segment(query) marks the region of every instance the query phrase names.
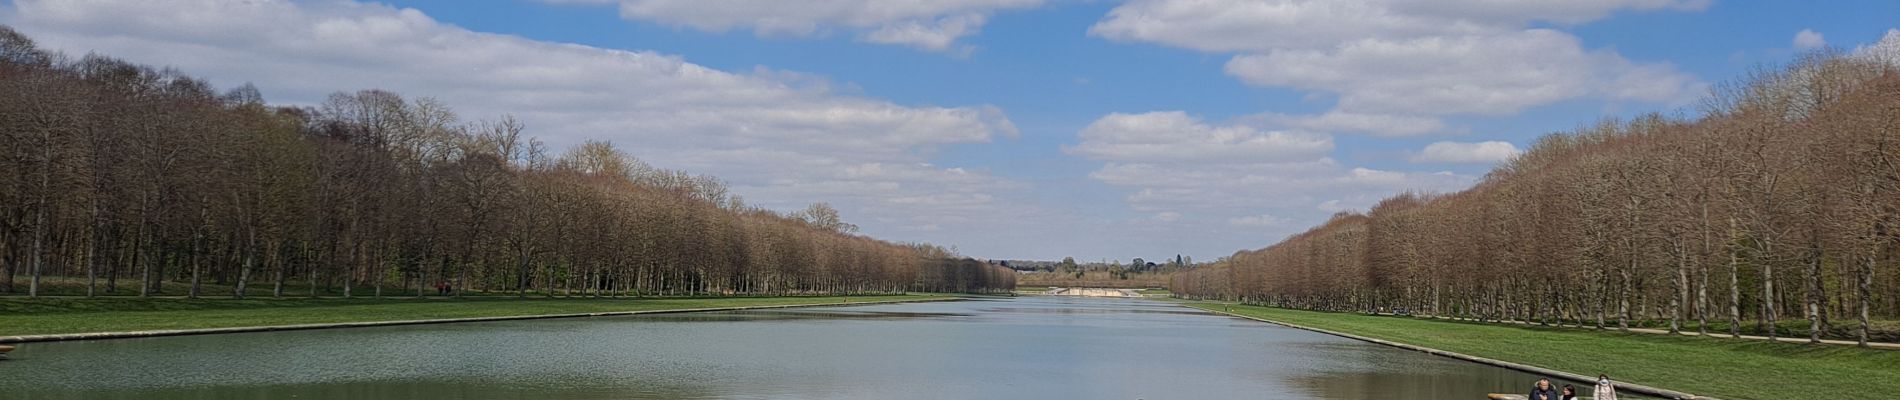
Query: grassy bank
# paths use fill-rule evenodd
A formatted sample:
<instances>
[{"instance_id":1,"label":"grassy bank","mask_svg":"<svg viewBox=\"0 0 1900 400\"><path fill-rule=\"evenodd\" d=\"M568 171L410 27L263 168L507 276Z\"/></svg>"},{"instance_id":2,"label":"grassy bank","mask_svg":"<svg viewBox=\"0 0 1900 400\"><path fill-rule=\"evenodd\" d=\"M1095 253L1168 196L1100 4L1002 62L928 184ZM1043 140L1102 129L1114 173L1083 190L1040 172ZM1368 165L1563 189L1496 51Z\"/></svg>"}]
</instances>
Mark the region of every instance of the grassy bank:
<instances>
[{"instance_id":1,"label":"grassy bank","mask_svg":"<svg viewBox=\"0 0 1900 400\"><path fill-rule=\"evenodd\" d=\"M1606 373L1619 380L1727 399L1886 399L1900 392L1900 351L1861 349L1847 346L1791 344L1649 334L1605 332L1575 329L1515 326L1340 313L1330 313L1235 305L1230 311L1237 314L1300 325L1588 375ZM1212 310L1229 310L1225 304L1185 301L1185 305Z\"/></svg>"},{"instance_id":2,"label":"grassy bank","mask_svg":"<svg viewBox=\"0 0 1900 400\"><path fill-rule=\"evenodd\" d=\"M40 299L0 298L0 336L153 330L215 328L330 323L580 313L833 303L937 299L950 297L943 295L889 295L885 296L852 296L680 298L471 298L415 298L357 299L323 298L234 300L230 299L46 298Z\"/></svg>"}]
</instances>

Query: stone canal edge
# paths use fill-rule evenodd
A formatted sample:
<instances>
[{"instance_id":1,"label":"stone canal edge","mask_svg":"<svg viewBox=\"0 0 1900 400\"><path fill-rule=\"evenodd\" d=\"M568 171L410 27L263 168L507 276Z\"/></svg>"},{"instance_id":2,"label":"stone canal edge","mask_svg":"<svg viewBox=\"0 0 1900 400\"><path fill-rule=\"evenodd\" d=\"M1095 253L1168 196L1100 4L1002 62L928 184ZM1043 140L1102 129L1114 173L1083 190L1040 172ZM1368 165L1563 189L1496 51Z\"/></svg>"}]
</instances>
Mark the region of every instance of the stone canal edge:
<instances>
[{"instance_id":1,"label":"stone canal edge","mask_svg":"<svg viewBox=\"0 0 1900 400\"><path fill-rule=\"evenodd\" d=\"M882 304L957 301L966 300L960 297L946 298L914 299L796 304L699 308L578 313L432 319L325 323L242 327L83 333L4 336L0 336L0 344L117 339L260 332L415 325L566 318L725 311L814 307L871 305Z\"/></svg>"},{"instance_id":2,"label":"stone canal edge","mask_svg":"<svg viewBox=\"0 0 1900 400\"><path fill-rule=\"evenodd\" d=\"M1596 377L1476 356L1357 335L1298 325L1222 311L1195 307L1191 307L1207 312L1342 337L1472 362L1500 367L1579 382L1594 382ZM1720 400L1712 397L1702 396L1650 386L1621 382L1616 382L1617 390L1671 399L1700 400Z\"/></svg>"}]
</instances>

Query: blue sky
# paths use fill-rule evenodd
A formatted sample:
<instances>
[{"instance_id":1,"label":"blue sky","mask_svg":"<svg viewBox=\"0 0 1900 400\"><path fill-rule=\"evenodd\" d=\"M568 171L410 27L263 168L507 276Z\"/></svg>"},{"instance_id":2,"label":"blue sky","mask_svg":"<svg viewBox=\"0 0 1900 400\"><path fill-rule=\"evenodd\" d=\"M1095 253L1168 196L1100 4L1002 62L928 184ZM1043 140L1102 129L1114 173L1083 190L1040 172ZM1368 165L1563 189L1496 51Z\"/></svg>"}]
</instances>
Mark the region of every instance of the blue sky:
<instances>
[{"instance_id":1,"label":"blue sky","mask_svg":"<svg viewBox=\"0 0 1900 400\"><path fill-rule=\"evenodd\" d=\"M1157 259L1182 253L1205 260L1266 245L1318 223L1335 211L1358 209L1403 190L1457 191L1535 137L1606 117L1656 111L1690 113L1703 88L1823 43L1846 49L1877 42L1900 24L1900 1L1818 2L1663 0L1486 1L1137 0L1133 1L996 0L886 1L669 0L421 1L14 1L0 11L0 20L70 55L98 51L145 63L176 66L226 87L253 81L275 102L315 105L328 91L379 88L443 99L473 122L511 112L529 123L530 132L559 145L604 138L661 167L719 174L753 204L784 211L827 200L873 237L953 245L978 258Z\"/></svg>"}]
</instances>

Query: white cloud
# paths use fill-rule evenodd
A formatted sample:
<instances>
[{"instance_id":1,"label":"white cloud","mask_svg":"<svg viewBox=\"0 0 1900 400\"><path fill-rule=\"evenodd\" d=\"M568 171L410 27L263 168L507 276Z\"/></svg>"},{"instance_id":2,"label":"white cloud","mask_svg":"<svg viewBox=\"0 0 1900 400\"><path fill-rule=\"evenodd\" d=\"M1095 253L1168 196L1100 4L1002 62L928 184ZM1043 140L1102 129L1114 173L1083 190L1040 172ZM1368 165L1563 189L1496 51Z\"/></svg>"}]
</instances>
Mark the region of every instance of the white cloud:
<instances>
[{"instance_id":1,"label":"white cloud","mask_svg":"<svg viewBox=\"0 0 1900 400\"><path fill-rule=\"evenodd\" d=\"M800 1L766 0L558 0L549 2L560 3L618 4L621 16L628 20L647 21L711 32L723 32L735 29L749 29L759 36L805 36L822 35L833 29L857 31L859 40L873 43L905 45L932 51L952 50L956 40L976 33L992 13L1005 10L1033 8L1042 5L1046 0L942 0L920 1L862 0L808 0Z\"/></svg>"},{"instance_id":2,"label":"white cloud","mask_svg":"<svg viewBox=\"0 0 1900 400\"><path fill-rule=\"evenodd\" d=\"M1395 0L1386 2L1398 10L1446 19L1457 19L1483 21L1502 24L1519 25L1537 22L1546 22L1564 25L1574 25L1599 20L1621 10L1646 11L1664 10L1673 11L1700 11L1710 6L1714 0L1571 0L1561 1L1539 0Z\"/></svg>"},{"instance_id":3,"label":"white cloud","mask_svg":"<svg viewBox=\"0 0 1900 400\"><path fill-rule=\"evenodd\" d=\"M1363 209L1385 197L1406 191L1441 192L1468 188L1477 177L1443 172L1384 170L1344 165L1328 156L1333 146L1330 135L1264 130L1251 125L1258 121L1212 124L1178 111L1128 114L1107 114L1077 133L1079 143L1064 149L1067 153L1104 162L1102 166L1088 175L1090 179L1125 191L1124 204L1137 217L1120 219L1126 223L1102 227L1110 230L1137 229L1145 233L1136 248L1143 251L1187 249L1197 254L1224 254L1237 249L1261 246L1266 240L1293 234L1312 224L1323 222L1332 209ZM1336 116L1336 120L1295 122L1332 123L1350 118ZM1126 255L1129 250L1108 249ZM1256 115L1247 119L1273 119Z\"/></svg>"},{"instance_id":4,"label":"white cloud","mask_svg":"<svg viewBox=\"0 0 1900 400\"><path fill-rule=\"evenodd\" d=\"M1452 132L1458 130L1448 127L1440 118L1410 115L1355 113L1336 110L1317 115L1292 115L1273 113L1266 113L1250 117L1269 125L1285 126L1321 132L1364 133L1379 136L1394 137L1413 136Z\"/></svg>"},{"instance_id":5,"label":"white cloud","mask_svg":"<svg viewBox=\"0 0 1900 400\"><path fill-rule=\"evenodd\" d=\"M1611 52L1582 50L1576 37L1552 30L1534 29L1499 35L1436 36L1397 40L1371 39L1347 43L1329 50L1279 50L1235 57L1226 64L1226 72L1250 84L1332 93L1338 96L1337 110L1349 113L1394 113L1416 115L1471 114L1512 115L1526 108L1586 96L1610 99L1661 102L1679 101L1698 87L1695 80L1665 65L1636 65Z\"/></svg>"},{"instance_id":6,"label":"white cloud","mask_svg":"<svg viewBox=\"0 0 1900 400\"><path fill-rule=\"evenodd\" d=\"M1251 85L1291 88L1336 98L1335 109L1322 115L1287 118L1292 126L1327 126L1384 136L1404 136L1451 132L1433 117L1447 115L1509 115L1533 107L1576 98L1682 104L1704 92L1702 82L1668 64L1633 62L1608 49L1588 50L1576 37L1552 28L1591 22L1619 11L1693 11L1707 8L1709 0L1136 0L1118 6L1089 30L1091 35L1117 41L1152 43L1214 53L1237 53L1226 65L1226 72Z\"/></svg>"},{"instance_id":7,"label":"white cloud","mask_svg":"<svg viewBox=\"0 0 1900 400\"><path fill-rule=\"evenodd\" d=\"M1409 37L1435 34L1480 32L1486 27L1460 23L1449 23L1396 12L1381 4L1363 1L1267 1L1245 0L1135 0L1117 7L1088 31L1092 35L1118 41L1149 42L1209 52L1248 52L1295 48L1325 48L1342 42L1370 37Z\"/></svg>"},{"instance_id":8,"label":"white cloud","mask_svg":"<svg viewBox=\"0 0 1900 400\"><path fill-rule=\"evenodd\" d=\"M1358 199L1370 203L1384 197L1410 190L1432 192L1442 192L1463 189L1475 182L1476 177L1442 172L1395 171L1342 166L1329 158L1303 162L1250 164L1242 163L1216 164L1134 164L1110 163L1090 174L1090 178L1115 186L1135 190L1124 199L1134 210L1151 212L1166 210L1191 211L1195 214L1231 214L1265 209L1290 218L1301 217L1304 212L1327 200L1342 199Z\"/></svg>"},{"instance_id":9,"label":"white cloud","mask_svg":"<svg viewBox=\"0 0 1900 400\"><path fill-rule=\"evenodd\" d=\"M1495 164L1511 159L1522 152L1512 143L1501 141L1490 141L1471 143L1442 141L1429 144L1410 160L1416 163L1454 163L1477 164Z\"/></svg>"},{"instance_id":10,"label":"white cloud","mask_svg":"<svg viewBox=\"0 0 1900 400\"><path fill-rule=\"evenodd\" d=\"M1281 218L1265 214L1253 215L1231 218L1226 221L1231 225L1260 227L1280 225L1288 221Z\"/></svg>"},{"instance_id":11,"label":"white cloud","mask_svg":"<svg viewBox=\"0 0 1900 400\"><path fill-rule=\"evenodd\" d=\"M986 20L985 16L978 14L964 14L944 17L931 22L911 21L883 26L865 35L862 39L867 42L885 44L909 45L928 50L939 51L949 50L956 40L964 36L975 32Z\"/></svg>"},{"instance_id":12,"label":"white cloud","mask_svg":"<svg viewBox=\"0 0 1900 400\"><path fill-rule=\"evenodd\" d=\"M1476 177L1437 172L1390 171L1344 166L1327 156L1333 146L1328 136L1314 134L1276 135L1241 124L1222 125L1208 124L1181 112L1154 112L1138 114L1109 114L1077 134L1082 143L1066 149L1069 153L1106 162L1102 167L1089 175L1091 179L1132 191L1124 200L1132 210L1158 215L1249 215L1227 220L1226 227L1254 229L1226 232L1217 218L1199 226L1220 237L1259 235L1258 228L1268 228L1276 233L1290 233L1299 222L1316 222L1324 216L1309 215L1328 201L1370 204L1380 198L1407 190L1444 191L1467 188ZM1258 245L1253 242L1240 242L1245 246ZM1262 210L1273 218L1260 217Z\"/></svg>"},{"instance_id":13,"label":"white cloud","mask_svg":"<svg viewBox=\"0 0 1900 400\"><path fill-rule=\"evenodd\" d=\"M1798 50L1805 50L1821 48L1827 45L1826 41L1823 35L1808 29L1803 29L1795 34L1792 41L1793 47Z\"/></svg>"},{"instance_id":14,"label":"white cloud","mask_svg":"<svg viewBox=\"0 0 1900 400\"><path fill-rule=\"evenodd\" d=\"M1362 39L1402 39L1432 36L1482 34L1519 29L1537 21L1568 25L1594 21L1621 9L1694 11L1706 8L1709 0L1575 0L1569 1L1509 0L1133 0L1110 11L1109 15L1090 28L1089 34L1117 41L1147 42L1211 52L1257 52L1291 49L1323 49Z\"/></svg>"},{"instance_id":15,"label":"white cloud","mask_svg":"<svg viewBox=\"0 0 1900 400\"><path fill-rule=\"evenodd\" d=\"M1168 111L1137 114L1114 113L1097 120L1080 132L1081 144L1064 149L1069 153L1101 160L1132 162L1154 162L1166 160L1188 160L1200 162L1223 161L1243 161L1266 162L1295 159L1310 159L1328 152L1334 147L1331 138L1324 135L1290 131L1263 132L1244 125L1211 126L1181 111Z\"/></svg>"},{"instance_id":16,"label":"white cloud","mask_svg":"<svg viewBox=\"0 0 1900 400\"><path fill-rule=\"evenodd\" d=\"M438 97L468 119L494 118L510 112L527 124L530 133L560 147L577 143L583 138L607 139L655 165L718 175L754 204L789 210L814 201L831 201L851 218L893 218L892 227L938 225L952 231L999 221L980 219L989 214L1017 219L1031 212L991 194L1021 186L981 171L928 165L928 157L944 145L981 143L1018 134L1002 111L988 106L952 107L912 106L831 91L824 82L800 74L764 69L734 73L700 66L671 55L538 41L515 36L475 32L436 21L418 10L355 2L296 3L283 0L158 2L18 0L0 14L0 20L35 38L44 46L71 54L97 52L142 63L174 66L225 87L253 81L275 102L313 105L333 91L378 87L406 95ZM880 225L861 222L875 235Z\"/></svg>"},{"instance_id":17,"label":"white cloud","mask_svg":"<svg viewBox=\"0 0 1900 400\"><path fill-rule=\"evenodd\" d=\"M1889 29L1881 39L1872 44L1856 46L1853 54L1863 57L1868 57L1877 60L1883 60L1896 65L1900 65L1900 29Z\"/></svg>"},{"instance_id":18,"label":"white cloud","mask_svg":"<svg viewBox=\"0 0 1900 400\"><path fill-rule=\"evenodd\" d=\"M1355 210L1355 207L1346 205L1344 201L1337 199L1333 199L1322 202L1316 206L1316 209L1327 212L1334 213L1344 211Z\"/></svg>"}]
</instances>

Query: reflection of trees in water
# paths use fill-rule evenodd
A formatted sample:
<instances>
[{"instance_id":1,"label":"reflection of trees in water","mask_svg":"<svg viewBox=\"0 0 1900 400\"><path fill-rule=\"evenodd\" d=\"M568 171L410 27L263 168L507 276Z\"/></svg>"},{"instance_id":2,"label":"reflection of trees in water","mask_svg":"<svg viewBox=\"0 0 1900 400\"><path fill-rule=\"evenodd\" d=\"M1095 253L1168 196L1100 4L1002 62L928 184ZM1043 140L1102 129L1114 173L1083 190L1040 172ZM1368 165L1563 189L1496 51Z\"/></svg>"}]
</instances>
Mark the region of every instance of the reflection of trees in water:
<instances>
[{"instance_id":1,"label":"reflection of trees in water","mask_svg":"<svg viewBox=\"0 0 1900 400\"><path fill-rule=\"evenodd\" d=\"M978 310L982 312L1042 314L1163 314L1186 315L1210 315L1203 311L1184 309L1177 310L1159 309L1124 308L1055 308L1033 307L1018 308L1014 307L998 307Z\"/></svg>"},{"instance_id":2,"label":"reflection of trees in water","mask_svg":"<svg viewBox=\"0 0 1900 400\"><path fill-rule=\"evenodd\" d=\"M1363 343L1317 343L1309 346L1301 346L1299 351L1314 353L1313 357L1301 357L1314 362L1303 367L1302 372L1286 377L1288 385L1299 389L1314 398L1335 399L1406 398L1431 399L1483 399L1487 393L1525 394L1541 376L1508 369L1392 349ZM1574 385L1580 393L1587 394L1592 385L1551 378L1553 387L1560 388L1565 384Z\"/></svg>"},{"instance_id":3,"label":"reflection of trees in water","mask_svg":"<svg viewBox=\"0 0 1900 400\"><path fill-rule=\"evenodd\" d=\"M179 399L260 399L283 398L340 399L556 399L570 400L591 399L706 399L729 398L733 393L722 393L719 387L704 384L657 381L625 381L599 382L587 390L576 390L572 382L552 382L540 384L530 381L429 381L385 380L339 384L332 382L312 384L240 386L199 386L180 388L156 388L97 390L41 390L12 388L7 391L9 396L17 395L23 398L51 400L110 399L137 399L156 400Z\"/></svg>"},{"instance_id":4,"label":"reflection of trees in water","mask_svg":"<svg viewBox=\"0 0 1900 400\"><path fill-rule=\"evenodd\" d=\"M727 322L750 321L792 320L880 319L905 319L967 317L972 314L956 313L874 311L873 311L725 311L717 312L667 314L631 316L626 318L657 322Z\"/></svg>"}]
</instances>

